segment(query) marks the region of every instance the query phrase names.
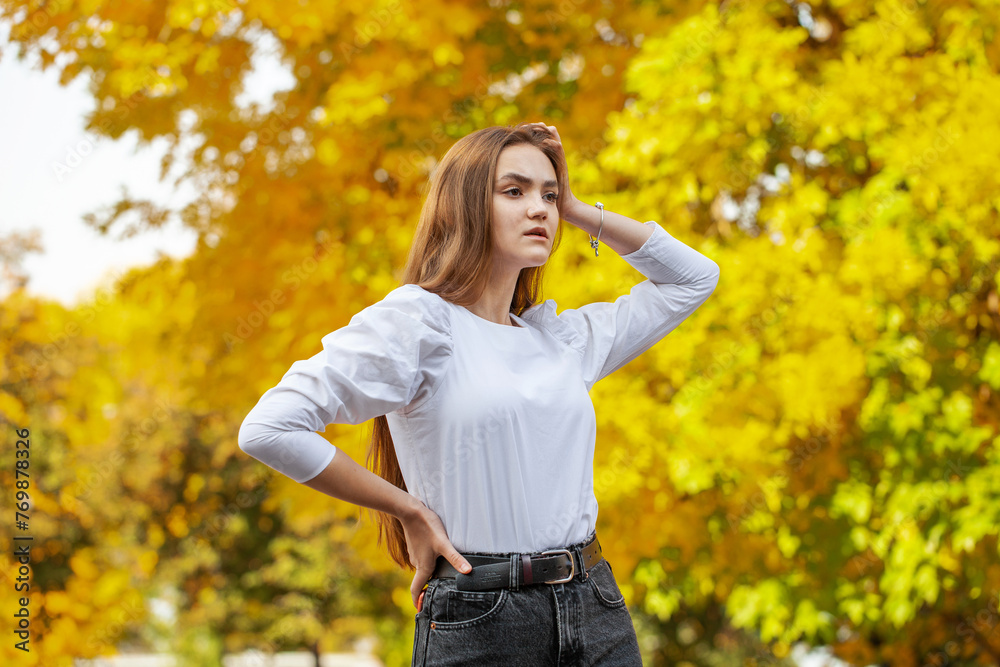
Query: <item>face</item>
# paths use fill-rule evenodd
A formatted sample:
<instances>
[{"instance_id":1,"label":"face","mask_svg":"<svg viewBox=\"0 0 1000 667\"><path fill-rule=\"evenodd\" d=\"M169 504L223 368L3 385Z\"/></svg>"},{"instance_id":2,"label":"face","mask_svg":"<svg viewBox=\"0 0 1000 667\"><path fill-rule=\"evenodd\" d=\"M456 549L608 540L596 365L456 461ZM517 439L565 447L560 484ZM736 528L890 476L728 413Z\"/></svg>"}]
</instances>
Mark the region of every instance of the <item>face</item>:
<instances>
[{"instance_id":1,"label":"face","mask_svg":"<svg viewBox=\"0 0 1000 667\"><path fill-rule=\"evenodd\" d=\"M494 222L493 235L495 264L502 271L518 272L523 268L543 265L548 259L559 222L559 214L556 203L559 192L554 168L548 158L536 147L526 144L518 144L504 149L499 156L493 193Z\"/></svg>"}]
</instances>

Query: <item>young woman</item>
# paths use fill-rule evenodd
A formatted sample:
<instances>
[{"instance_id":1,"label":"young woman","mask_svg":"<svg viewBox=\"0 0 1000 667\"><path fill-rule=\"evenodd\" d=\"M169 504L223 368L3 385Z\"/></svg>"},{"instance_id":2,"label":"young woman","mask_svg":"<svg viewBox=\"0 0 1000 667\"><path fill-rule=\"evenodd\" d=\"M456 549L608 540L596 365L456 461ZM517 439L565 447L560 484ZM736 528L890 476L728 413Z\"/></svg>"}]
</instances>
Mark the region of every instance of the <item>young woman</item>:
<instances>
[{"instance_id":1,"label":"young woman","mask_svg":"<svg viewBox=\"0 0 1000 667\"><path fill-rule=\"evenodd\" d=\"M714 290L720 274L718 264L673 237L654 221L643 223L580 201L570 191L564 151L556 127L534 123L482 129L458 140L435 169L400 286L322 339L323 351L295 363L246 416L237 439L243 451L289 477L326 494L374 510L394 561L416 571L410 588L416 610L413 665L642 665L630 614L595 534L598 505L592 485L597 420L588 392L594 384L655 344L695 311ZM613 302L592 303L557 314L555 301L539 299L543 267L561 238L561 219L589 233L596 256L601 240L647 278ZM331 423L358 424L375 418L369 460L377 475L331 445L316 432Z\"/></svg>"}]
</instances>

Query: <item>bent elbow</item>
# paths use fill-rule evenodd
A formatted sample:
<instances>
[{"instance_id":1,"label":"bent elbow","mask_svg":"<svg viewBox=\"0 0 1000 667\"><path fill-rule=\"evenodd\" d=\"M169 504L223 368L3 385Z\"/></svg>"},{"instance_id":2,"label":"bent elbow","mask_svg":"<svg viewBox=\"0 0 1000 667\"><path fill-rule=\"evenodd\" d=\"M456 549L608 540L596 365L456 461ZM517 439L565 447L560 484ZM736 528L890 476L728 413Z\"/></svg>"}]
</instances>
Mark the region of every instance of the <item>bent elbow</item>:
<instances>
[{"instance_id":1,"label":"bent elbow","mask_svg":"<svg viewBox=\"0 0 1000 667\"><path fill-rule=\"evenodd\" d=\"M696 309L706 302L714 292L718 284L720 276L718 265L713 262L715 269L707 273L693 285L694 296L693 299L694 309Z\"/></svg>"},{"instance_id":2,"label":"bent elbow","mask_svg":"<svg viewBox=\"0 0 1000 667\"><path fill-rule=\"evenodd\" d=\"M268 437L273 429L261 423L250 421L249 415L241 425L237 437L237 444L242 451L252 457L258 460L262 460L264 452L267 448Z\"/></svg>"},{"instance_id":3,"label":"bent elbow","mask_svg":"<svg viewBox=\"0 0 1000 667\"><path fill-rule=\"evenodd\" d=\"M719 282L721 271L719 265L713 261L714 271L706 278L707 290L707 295L711 295L716 288Z\"/></svg>"}]
</instances>

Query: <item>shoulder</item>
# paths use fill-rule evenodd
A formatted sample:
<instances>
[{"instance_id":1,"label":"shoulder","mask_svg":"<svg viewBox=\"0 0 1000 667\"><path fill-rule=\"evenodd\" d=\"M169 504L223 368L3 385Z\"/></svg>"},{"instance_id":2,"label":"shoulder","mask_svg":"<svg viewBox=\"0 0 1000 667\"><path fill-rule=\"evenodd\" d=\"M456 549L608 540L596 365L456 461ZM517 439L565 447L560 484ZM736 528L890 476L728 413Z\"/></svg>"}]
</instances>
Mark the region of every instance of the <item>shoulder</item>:
<instances>
[{"instance_id":1,"label":"shoulder","mask_svg":"<svg viewBox=\"0 0 1000 667\"><path fill-rule=\"evenodd\" d=\"M451 325L452 304L442 297L415 284L404 284L390 291L379 301L362 311L376 316L395 315L402 314L419 322L430 328L444 333L450 331Z\"/></svg>"},{"instance_id":2,"label":"shoulder","mask_svg":"<svg viewBox=\"0 0 1000 667\"><path fill-rule=\"evenodd\" d=\"M579 345L579 336L577 332L570 324L563 315L557 314L557 305L554 299L548 299L526 309L520 317L537 328L546 330L567 345L574 347Z\"/></svg>"},{"instance_id":3,"label":"shoulder","mask_svg":"<svg viewBox=\"0 0 1000 667\"><path fill-rule=\"evenodd\" d=\"M540 303L533 305L523 311L521 315L522 319L534 322L540 324L544 324L556 318L556 302L552 299L548 299Z\"/></svg>"},{"instance_id":4,"label":"shoulder","mask_svg":"<svg viewBox=\"0 0 1000 667\"><path fill-rule=\"evenodd\" d=\"M428 291L416 284L404 284L390 291L379 303L402 308L415 308L443 312L447 312L452 304L438 294Z\"/></svg>"}]
</instances>

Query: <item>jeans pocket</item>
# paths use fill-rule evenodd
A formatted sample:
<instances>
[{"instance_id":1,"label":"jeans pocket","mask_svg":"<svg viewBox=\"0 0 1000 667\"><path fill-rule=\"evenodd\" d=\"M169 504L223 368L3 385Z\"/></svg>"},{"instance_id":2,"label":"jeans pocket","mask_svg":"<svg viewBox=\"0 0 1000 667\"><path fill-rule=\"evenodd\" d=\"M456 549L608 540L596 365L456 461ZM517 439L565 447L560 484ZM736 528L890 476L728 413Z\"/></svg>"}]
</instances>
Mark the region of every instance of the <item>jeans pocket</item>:
<instances>
[{"instance_id":1,"label":"jeans pocket","mask_svg":"<svg viewBox=\"0 0 1000 667\"><path fill-rule=\"evenodd\" d=\"M433 603L430 610L430 620L434 628L462 627L472 624L482 623L497 615L506 601L509 592L507 588L483 591L468 591L458 590L449 581L449 585L442 585L435 589Z\"/></svg>"},{"instance_id":2,"label":"jeans pocket","mask_svg":"<svg viewBox=\"0 0 1000 667\"><path fill-rule=\"evenodd\" d=\"M625 606L625 600L618 586L609 563L606 559L603 559L591 569L587 580L598 601L607 608L619 608Z\"/></svg>"}]
</instances>

